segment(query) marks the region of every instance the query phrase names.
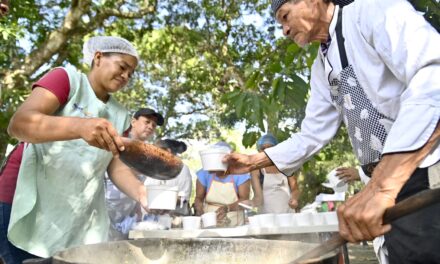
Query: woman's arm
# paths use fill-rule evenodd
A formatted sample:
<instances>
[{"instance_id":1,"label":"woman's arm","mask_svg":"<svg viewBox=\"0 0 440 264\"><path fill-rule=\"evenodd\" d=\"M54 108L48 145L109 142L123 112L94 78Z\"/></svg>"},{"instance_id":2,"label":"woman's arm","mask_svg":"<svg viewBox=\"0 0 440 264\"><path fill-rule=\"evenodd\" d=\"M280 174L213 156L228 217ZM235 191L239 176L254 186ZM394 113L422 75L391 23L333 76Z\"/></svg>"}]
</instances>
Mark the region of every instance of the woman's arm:
<instances>
[{"instance_id":1,"label":"woman's arm","mask_svg":"<svg viewBox=\"0 0 440 264\"><path fill-rule=\"evenodd\" d=\"M263 193L262 188L259 177L260 175L260 170L255 170L251 172L251 185L253 192L252 204L254 207L258 207L263 205L264 201Z\"/></svg>"},{"instance_id":2,"label":"woman's arm","mask_svg":"<svg viewBox=\"0 0 440 264\"><path fill-rule=\"evenodd\" d=\"M290 190L291 194L290 192L289 207L293 209L294 209L298 208L299 202L299 195L300 195L298 186L297 182L297 178L294 176L289 176L291 177L287 177L288 183Z\"/></svg>"},{"instance_id":3,"label":"woman's arm","mask_svg":"<svg viewBox=\"0 0 440 264\"><path fill-rule=\"evenodd\" d=\"M52 92L40 87L36 87L22 105L18 109L11 119L8 128L8 134L24 142L35 143L42 143L46 142L76 139L82 138L90 145L110 151L115 155L118 155L119 151L124 149L123 143L117 132L108 120L100 118L87 118L71 117L53 116L60 106L58 99Z\"/></svg>"},{"instance_id":4,"label":"woman's arm","mask_svg":"<svg viewBox=\"0 0 440 264\"><path fill-rule=\"evenodd\" d=\"M201 215L204 213L203 206L206 194L206 192L205 187L201 184L199 180L197 178L196 185L196 192L194 204L195 212L196 215Z\"/></svg>"},{"instance_id":5,"label":"woman's arm","mask_svg":"<svg viewBox=\"0 0 440 264\"><path fill-rule=\"evenodd\" d=\"M132 169L125 165L120 159L115 157L111 162L108 168L108 173L109 177L112 181L121 191L134 200L140 203L144 209L148 210L147 192L145 187L141 181L137 178Z\"/></svg>"}]
</instances>

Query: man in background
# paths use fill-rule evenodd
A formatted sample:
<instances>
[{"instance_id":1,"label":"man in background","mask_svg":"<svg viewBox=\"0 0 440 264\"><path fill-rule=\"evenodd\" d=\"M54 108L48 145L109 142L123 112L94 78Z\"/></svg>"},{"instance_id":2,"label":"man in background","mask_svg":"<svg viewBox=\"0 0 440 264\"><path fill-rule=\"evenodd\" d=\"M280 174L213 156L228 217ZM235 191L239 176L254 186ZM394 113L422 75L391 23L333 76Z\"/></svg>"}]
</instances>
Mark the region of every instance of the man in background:
<instances>
[{"instance_id":1,"label":"man in background","mask_svg":"<svg viewBox=\"0 0 440 264\"><path fill-rule=\"evenodd\" d=\"M110 220L109 240L123 240L128 239L128 232L131 226L136 220L136 212L139 208L138 203L120 191L106 175L105 179L106 195L106 204ZM136 140L145 141L151 140L156 130L157 125L162 126L164 122L163 116L152 109L148 108L140 108L134 115L131 121L131 126L127 133L129 138ZM145 175L137 175L142 182L145 180Z\"/></svg>"}]
</instances>

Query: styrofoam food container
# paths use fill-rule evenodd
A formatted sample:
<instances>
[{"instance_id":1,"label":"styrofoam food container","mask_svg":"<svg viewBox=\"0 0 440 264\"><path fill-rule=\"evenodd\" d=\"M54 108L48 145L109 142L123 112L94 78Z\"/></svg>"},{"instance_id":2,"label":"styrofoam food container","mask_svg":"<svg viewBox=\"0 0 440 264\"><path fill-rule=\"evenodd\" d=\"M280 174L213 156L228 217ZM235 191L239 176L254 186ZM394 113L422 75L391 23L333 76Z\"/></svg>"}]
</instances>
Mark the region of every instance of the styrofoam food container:
<instances>
[{"instance_id":1,"label":"styrofoam food container","mask_svg":"<svg viewBox=\"0 0 440 264\"><path fill-rule=\"evenodd\" d=\"M211 227L215 227L217 223L216 219L217 217L216 212L209 212L202 215L201 215L203 226L204 228Z\"/></svg>"},{"instance_id":2,"label":"styrofoam food container","mask_svg":"<svg viewBox=\"0 0 440 264\"><path fill-rule=\"evenodd\" d=\"M166 230L167 229L170 229L172 224L172 219L169 214L165 214L163 215L159 215L158 218L158 223L164 226Z\"/></svg>"},{"instance_id":3,"label":"styrofoam food container","mask_svg":"<svg viewBox=\"0 0 440 264\"><path fill-rule=\"evenodd\" d=\"M325 219L323 213L319 212L317 213L312 213L311 216L313 225L318 226L320 226L325 224Z\"/></svg>"},{"instance_id":4,"label":"styrofoam food container","mask_svg":"<svg viewBox=\"0 0 440 264\"><path fill-rule=\"evenodd\" d=\"M254 228L258 228L260 227L259 222L257 216L249 216L248 218L250 227Z\"/></svg>"},{"instance_id":5,"label":"styrofoam food container","mask_svg":"<svg viewBox=\"0 0 440 264\"><path fill-rule=\"evenodd\" d=\"M348 187L347 183L342 179L338 179L340 178L336 176L336 169L334 169L325 177L327 177L327 181L321 184L324 186L328 188L332 188L335 192L346 192Z\"/></svg>"},{"instance_id":6,"label":"styrofoam food container","mask_svg":"<svg viewBox=\"0 0 440 264\"><path fill-rule=\"evenodd\" d=\"M282 214L277 214L275 215L276 221L277 226L282 227L288 227L293 226L295 225L294 218L292 213L284 213Z\"/></svg>"},{"instance_id":7,"label":"styrofoam food container","mask_svg":"<svg viewBox=\"0 0 440 264\"><path fill-rule=\"evenodd\" d=\"M149 209L174 210L175 210L176 206L178 190L178 186L155 185L146 185L148 197L148 205Z\"/></svg>"},{"instance_id":8,"label":"styrofoam food container","mask_svg":"<svg viewBox=\"0 0 440 264\"><path fill-rule=\"evenodd\" d=\"M260 215L256 215L258 222L260 227L266 227L264 228L271 227L275 227L276 225L275 214L258 214Z\"/></svg>"},{"instance_id":9,"label":"styrofoam food container","mask_svg":"<svg viewBox=\"0 0 440 264\"><path fill-rule=\"evenodd\" d=\"M312 213L308 212L302 212L294 214L294 217L298 226L308 226L312 225Z\"/></svg>"},{"instance_id":10,"label":"styrofoam food container","mask_svg":"<svg viewBox=\"0 0 440 264\"><path fill-rule=\"evenodd\" d=\"M197 216L184 216L186 217L182 217L182 221L183 229L186 230L195 230L200 229L201 219L201 217Z\"/></svg>"},{"instance_id":11,"label":"styrofoam food container","mask_svg":"<svg viewBox=\"0 0 440 264\"><path fill-rule=\"evenodd\" d=\"M207 171L226 171L227 167L227 163L223 163L222 160L226 155L230 153L230 149L229 149L225 147L211 147L211 148L204 150L200 151L200 155L203 169Z\"/></svg>"},{"instance_id":12,"label":"styrofoam food container","mask_svg":"<svg viewBox=\"0 0 440 264\"><path fill-rule=\"evenodd\" d=\"M320 213L324 215L325 223L329 225L337 225L338 223L337 213L333 211L331 212L326 212Z\"/></svg>"}]
</instances>

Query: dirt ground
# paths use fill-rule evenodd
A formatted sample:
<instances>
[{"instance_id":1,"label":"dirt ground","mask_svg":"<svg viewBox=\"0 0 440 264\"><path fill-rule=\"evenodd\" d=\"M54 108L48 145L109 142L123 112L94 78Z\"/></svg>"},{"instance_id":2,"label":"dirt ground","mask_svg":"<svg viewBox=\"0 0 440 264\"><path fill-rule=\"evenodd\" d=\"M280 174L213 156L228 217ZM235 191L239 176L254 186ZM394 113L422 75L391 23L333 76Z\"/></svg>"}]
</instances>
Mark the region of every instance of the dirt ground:
<instances>
[{"instance_id":1,"label":"dirt ground","mask_svg":"<svg viewBox=\"0 0 440 264\"><path fill-rule=\"evenodd\" d=\"M375 264L379 263L375 255L372 244L369 241L367 245L362 245L348 244L348 252L349 256L350 264Z\"/></svg>"}]
</instances>

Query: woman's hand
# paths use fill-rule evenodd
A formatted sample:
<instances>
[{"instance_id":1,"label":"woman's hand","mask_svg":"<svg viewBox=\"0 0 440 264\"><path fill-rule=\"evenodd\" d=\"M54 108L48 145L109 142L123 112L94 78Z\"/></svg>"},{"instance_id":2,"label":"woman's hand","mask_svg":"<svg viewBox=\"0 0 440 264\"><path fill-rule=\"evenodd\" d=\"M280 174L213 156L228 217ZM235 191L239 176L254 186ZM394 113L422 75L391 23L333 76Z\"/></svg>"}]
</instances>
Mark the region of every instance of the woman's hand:
<instances>
[{"instance_id":1,"label":"woman's hand","mask_svg":"<svg viewBox=\"0 0 440 264\"><path fill-rule=\"evenodd\" d=\"M195 215L197 216L201 216L203 213L204 215L203 204L199 203L195 203L194 205Z\"/></svg>"},{"instance_id":2,"label":"woman's hand","mask_svg":"<svg viewBox=\"0 0 440 264\"><path fill-rule=\"evenodd\" d=\"M359 173L357 169L352 167L348 168L344 167L341 167L336 169L336 175L339 179L343 180L348 183L350 182L359 181L360 179Z\"/></svg>"},{"instance_id":3,"label":"woman's hand","mask_svg":"<svg viewBox=\"0 0 440 264\"><path fill-rule=\"evenodd\" d=\"M298 200L299 196L299 193L297 192L291 192L290 198L288 204L291 209L297 209L299 204Z\"/></svg>"},{"instance_id":4,"label":"woman's hand","mask_svg":"<svg viewBox=\"0 0 440 264\"><path fill-rule=\"evenodd\" d=\"M86 119L81 119L82 123L79 127L79 133L80 137L84 139L89 145L103 149L111 152L115 157L119 157L119 151L124 151L124 145L122 139L114 128L111 122L105 119L99 118L90 118Z\"/></svg>"},{"instance_id":5,"label":"woman's hand","mask_svg":"<svg viewBox=\"0 0 440 264\"><path fill-rule=\"evenodd\" d=\"M219 221L223 220L226 216L229 210L227 205L225 205L220 207L216 210L217 220L218 221Z\"/></svg>"}]
</instances>

